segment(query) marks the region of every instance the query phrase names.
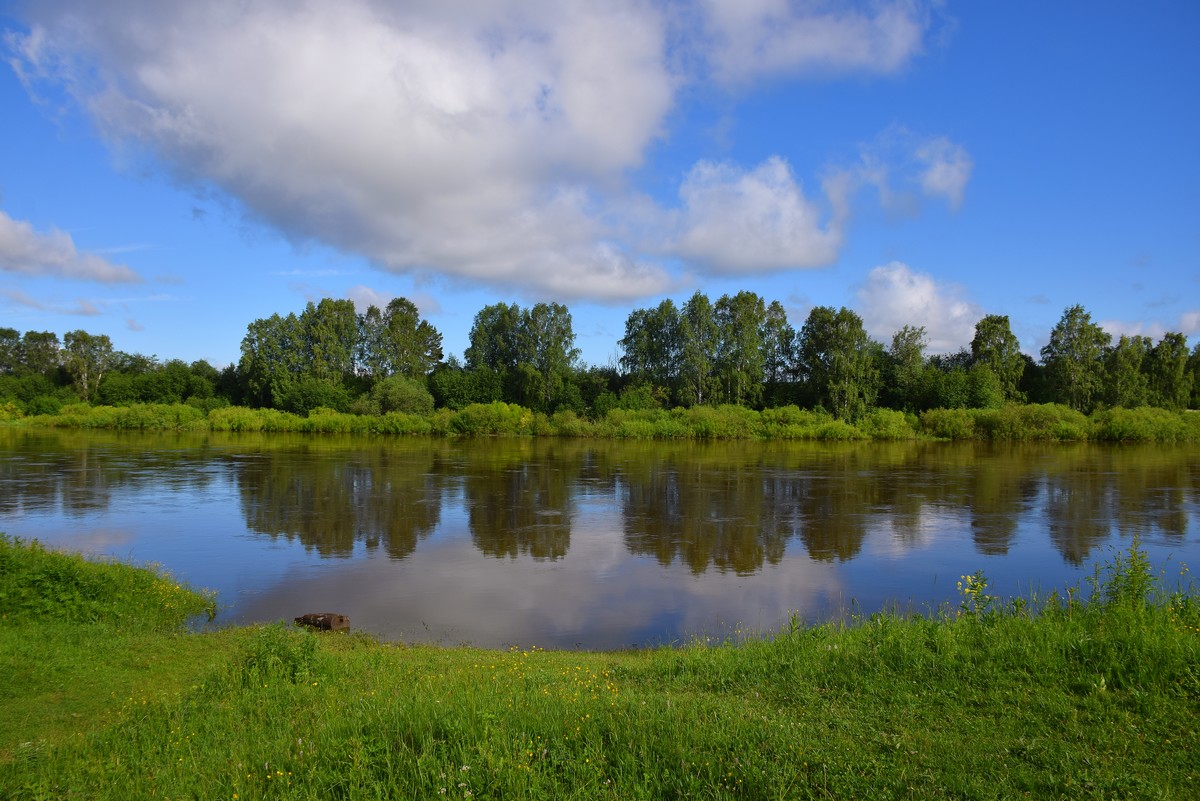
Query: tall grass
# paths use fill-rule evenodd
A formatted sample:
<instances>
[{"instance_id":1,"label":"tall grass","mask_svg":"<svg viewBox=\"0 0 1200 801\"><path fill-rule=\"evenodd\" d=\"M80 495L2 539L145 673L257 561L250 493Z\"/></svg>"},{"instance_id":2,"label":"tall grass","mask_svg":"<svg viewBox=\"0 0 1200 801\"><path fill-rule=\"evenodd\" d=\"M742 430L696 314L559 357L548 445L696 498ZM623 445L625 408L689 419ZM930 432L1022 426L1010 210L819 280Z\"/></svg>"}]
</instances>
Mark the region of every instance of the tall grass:
<instances>
[{"instance_id":1,"label":"tall grass","mask_svg":"<svg viewBox=\"0 0 1200 801\"><path fill-rule=\"evenodd\" d=\"M126 407L66 405L57 414L20 417L0 410L0 420L19 425L145 430L449 436L454 437L507 436L540 436L674 440L892 440L915 439L1066 442L1077 441L1200 443L1200 413L1147 408L1099 410L1089 417L1059 404L1011 404L995 409L933 409L914 415L888 409L873 409L854 422L839 420L820 410L805 410L789 406L758 411L731 405L665 409L612 409L594 420L564 410L549 416L517 405L498 402L469 405L459 410L439 409L427 414L391 412L382 415L345 413L318 407L304 416L278 410L223 407L207 410L188 404L136 404Z\"/></svg>"}]
</instances>

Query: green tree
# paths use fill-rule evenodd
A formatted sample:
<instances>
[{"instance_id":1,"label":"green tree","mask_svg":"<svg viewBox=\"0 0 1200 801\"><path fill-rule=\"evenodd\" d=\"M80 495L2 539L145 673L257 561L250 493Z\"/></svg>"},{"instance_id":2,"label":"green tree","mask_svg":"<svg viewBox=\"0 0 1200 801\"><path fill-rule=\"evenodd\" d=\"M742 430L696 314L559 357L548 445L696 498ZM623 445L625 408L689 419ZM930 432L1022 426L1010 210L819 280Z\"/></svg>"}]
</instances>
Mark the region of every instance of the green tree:
<instances>
[{"instance_id":1,"label":"green tree","mask_svg":"<svg viewBox=\"0 0 1200 801\"><path fill-rule=\"evenodd\" d=\"M389 303L382 315L383 329L382 346L385 350L384 363L388 365L389 373L412 378L424 377L430 373L443 357L442 336L430 323L422 319L416 306L406 298L396 298Z\"/></svg>"},{"instance_id":2,"label":"green tree","mask_svg":"<svg viewBox=\"0 0 1200 801\"><path fill-rule=\"evenodd\" d=\"M358 328L356 362L356 372L376 380L380 379L388 375L390 367L387 357L387 350L385 342L386 335L383 314L376 305L369 305L367 310L358 316L357 321Z\"/></svg>"},{"instance_id":3,"label":"green tree","mask_svg":"<svg viewBox=\"0 0 1200 801\"><path fill-rule=\"evenodd\" d=\"M923 375L925 368L924 352L927 346L926 327L906 325L894 334L884 362L884 401L891 407L904 410L916 410L922 407Z\"/></svg>"},{"instance_id":4,"label":"green tree","mask_svg":"<svg viewBox=\"0 0 1200 801\"><path fill-rule=\"evenodd\" d=\"M1020 350L1019 342L1011 330L1008 315L987 315L976 324L974 336L971 343L972 364L984 364L989 368L998 380L1005 400L1014 401L1022 400L1019 387L1025 365L1025 361Z\"/></svg>"},{"instance_id":5,"label":"green tree","mask_svg":"<svg viewBox=\"0 0 1200 801\"><path fill-rule=\"evenodd\" d=\"M352 301L324 298L318 304L308 303L300 318L304 347L305 376L334 385L341 385L345 377L353 375L357 348L358 330L357 315Z\"/></svg>"},{"instance_id":6,"label":"green tree","mask_svg":"<svg viewBox=\"0 0 1200 801\"><path fill-rule=\"evenodd\" d=\"M681 355L680 362L681 398L685 405L701 405L712 402L716 386L715 365L719 336L714 310L707 296L698 290L684 305L681 315Z\"/></svg>"},{"instance_id":7,"label":"green tree","mask_svg":"<svg viewBox=\"0 0 1200 801\"><path fill-rule=\"evenodd\" d=\"M519 342L521 326L521 309L515 304L497 303L486 307L476 314L469 336L469 345L464 354L468 371L485 367L500 372L514 368L519 360Z\"/></svg>"},{"instance_id":8,"label":"green tree","mask_svg":"<svg viewBox=\"0 0 1200 801\"><path fill-rule=\"evenodd\" d=\"M1100 398L1104 383L1105 372L1104 355L1112 337L1091 321L1091 316L1079 304L1067 309L1051 333L1049 343L1040 350L1050 391L1054 400L1085 413L1090 412Z\"/></svg>"},{"instance_id":9,"label":"green tree","mask_svg":"<svg viewBox=\"0 0 1200 801\"><path fill-rule=\"evenodd\" d=\"M796 332L787 318L786 311L781 303L776 300L768 304L761 329L762 357L765 382L765 401L767 405L774 406L784 405L790 401L789 393L796 375L795 349L796 345Z\"/></svg>"},{"instance_id":10,"label":"green tree","mask_svg":"<svg viewBox=\"0 0 1200 801\"><path fill-rule=\"evenodd\" d=\"M718 335L715 371L727 402L745 406L757 406L762 396L764 381L764 354L762 331L766 318L766 310L763 299L754 292L742 291L733 296L724 295L717 302L714 309Z\"/></svg>"},{"instance_id":11,"label":"green tree","mask_svg":"<svg viewBox=\"0 0 1200 801\"><path fill-rule=\"evenodd\" d=\"M1179 411L1187 408L1190 400L1193 378L1188 368L1189 354L1185 335L1172 331L1165 334L1150 352L1147 361L1147 377L1152 403L1163 408Z\"/></svg>"},{"instance_id":12,"label":"green tree","mask_svg":"<svg viewBox=\"0 0 1200 801\"><path fill-rule=\"evenodd\" d=\"M58 337L54 332L40 332L28 331L23 334L20 353L23 371L30 373L51 376L62 363L63 356Z\"/></svg>"},{"instance_id":13,"label":"green tree","mask_svg":"<svg viewBox=\"0 0 1200 801\"><path fill-rule=\"evenodd\" d=\"M673 389L678 379L681 342L681 315L671 299L665 299L654 309L639 309L631 312L626 321L624 338L618 342L624 353L620 361L622 369L637 382Z\"/></svg>"},{"instance_id":14,"label":"green tree","mask_svg":"<svg viewBox=\"0 0 1200 801\"><path fill-rule=\"evenodd\" d=\"M20 367L21 344L20 333L16 328L0 328L0 375L9 375L17 373Z\"/></svg>"},{"instance_id":15,"label":"green tree","mask_svg":"<svg viewBox=\"0 0 1200 801\"><path fill-rule=\"evenodd\" d=\"M1188 360L1188 370L1192 377L1192 385L1189 409L1200 409L1200 343L1198 343L1192 351Z\"/></svg>"},{"instance_id":16,"label":"green tree","mask_svg":"<svg viewBox=\"0 0 1200 801\"><path fill-rule=\"evenodd\" d=\"M1149 384L1145 365L1147 356L1152 348L1152 341L1149 337L1121 335L1116 345L1107 350L1105 356L1106 383L1103 395L1105 401L1108 405L1129 408L1135 408L1149 403Z\"/></svg>"},{"instance_id":17,"label":"green tree","mask_svg":"<svg viewBox=\"0 0 1200 801\"><path fill-rule=\"evenodd\" d=\"M829 409L839 420L855 420L874 405L878 392L880 379L876 349L868 336L858 315L844 307L836 311L830 307L814 307L799 334L799 355L804 377L818 403Z\"/></svg>"},{"instance_id":18,"label":"green tree","mask_svg":"<svg viewBox=\"0 0 1200 801\"><path fill-rule=\"evenodd\" d=\"M524 394L527 399L540 397L540 404L530 404L550 412L569 383L579 357L579 349L574 346L575 337L571 315L566 306L556 303L539 303L522 313L518 339L520 360L518 364L533 367L533 374L522 370Z\"/></svg>"},{"instance_id":19,"label":"green tree","mask_svg":"<svg viewBox=\"0 0 1200 801\"><path fill-rule=\"evenodd\" d=\"M82 330L68 332L64 337L64 364L72 378L77 392L82 400L86 402L94 397L101 381L113 358L113 348L108 335L92 335Z\"/></svg>"},{"instance_id":20,"label":"green tree","mask_svg":"<svg viewBox=\"0 0 1200 801\"><path fill-rule=\"evenodd\" d=\"M241 345L241 357L238 367L238 375L244 387L244 400L254 406L281 406L281 399L292 384L300 380L305 371L304 357L305 341L300 321L294 313L284 317L274 314L268 318L256 320L249 324Z\"/></svg>"}]
</instances>

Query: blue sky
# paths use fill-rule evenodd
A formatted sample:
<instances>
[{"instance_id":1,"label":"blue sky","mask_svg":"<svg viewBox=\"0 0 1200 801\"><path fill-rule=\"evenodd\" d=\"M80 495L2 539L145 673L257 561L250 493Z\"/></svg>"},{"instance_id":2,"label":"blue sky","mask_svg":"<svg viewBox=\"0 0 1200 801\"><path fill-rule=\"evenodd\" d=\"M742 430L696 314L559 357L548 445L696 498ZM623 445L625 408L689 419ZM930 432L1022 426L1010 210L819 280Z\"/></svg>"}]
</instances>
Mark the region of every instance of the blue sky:
<instances>
[{"instance_id":1,"label":"blue sky","mask_svg":"<svg viewBox=\"0 0 1200 801\"><path fill-rule=\"evenodd\" d=\"M925 325L933 353L966 346L983 314L1007 314L1024 350L1036 355L1066 307L1079 303L1113 334L1183 331L1194 346L1200 334L1200 4L1192 2L913 2L472 0L198 3L143 0L0 2L0 327L108 334L120 350L223 365L237 360L248 322L331 296L380 305L396 295L410 298L443 334L446 351L461 356L475 312L493 302L559 301L570 307L584 360L596 365L616 361L628 311L704 291L712 298L746 289L783 303L797 329L814 305L849 306L881 342L904 324Z\"/></svg>"}]
</instances>

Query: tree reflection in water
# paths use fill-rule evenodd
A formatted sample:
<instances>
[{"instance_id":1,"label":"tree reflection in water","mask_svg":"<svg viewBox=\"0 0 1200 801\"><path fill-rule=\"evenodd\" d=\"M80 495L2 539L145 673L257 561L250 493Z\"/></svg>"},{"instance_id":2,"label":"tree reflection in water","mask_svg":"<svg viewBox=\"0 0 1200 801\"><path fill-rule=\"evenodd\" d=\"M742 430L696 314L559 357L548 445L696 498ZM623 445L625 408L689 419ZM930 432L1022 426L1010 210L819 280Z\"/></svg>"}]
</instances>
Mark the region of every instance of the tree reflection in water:
<instances>
[{"instance_id":1,"label":"tree reflection in water","mask_svg":"<svg viewBox=\"0 0 1200 801\"><path fill-rule=\"evenodd\" d=\"M956 443L674 443L536 439L449 440L198 434L147 434L45 430L0 427L0 531L29 515L60 514L75 521L104 515L120 492L146 498L207 491L225 475L232 482L248 530L258 534L295 541L321 556L340 557L381 548L391 559L406 559L450 517L464 521L476 551L494 558L552 560L565 559L584 507L610 509L627 552L668 565L679 563L698 576L709 569L746 576L780 562L794 542L816 561L847 562L860 556L868 537L885 538L892 549L909 550L941 535L937 528L960 520L980 555L1007 555L1019 532L1044 536L1071 566L1083 563L1097 545L1114 536L1161 534L1166 541L1186 542L1200 499L1200 448Z\"/></svg>"}]
</instances>

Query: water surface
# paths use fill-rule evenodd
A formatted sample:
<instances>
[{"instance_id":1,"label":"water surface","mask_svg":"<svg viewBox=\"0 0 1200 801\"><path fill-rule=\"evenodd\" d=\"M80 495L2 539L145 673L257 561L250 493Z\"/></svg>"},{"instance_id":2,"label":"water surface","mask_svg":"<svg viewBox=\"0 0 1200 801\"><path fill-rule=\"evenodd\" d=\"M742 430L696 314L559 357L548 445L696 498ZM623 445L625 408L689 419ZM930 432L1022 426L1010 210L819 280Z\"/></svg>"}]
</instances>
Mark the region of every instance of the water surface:
<instances>
[{"instance_id":1,"label":"water surface","mask_svg":"<svg viewBox=\"0 0 1200 801\"><path fill-rule=\"evenodd\" d=\"M0 531L91 553L160 564L194 585L218 590L221 624L288 619L307 611L335 611L349 615L354 626L391 640L555 647L613 648L776 630L793 613L817 622L854 605L865 613L891 606L924 611L958 603L955 583L962 574L984 569L995 591L1008 595L1083 583L1097 565L1139 535L1155 562L1171 574L1200 555L1200 448L1069 445L1000 446L978 443L659 443L531 439L449 440L218 434L129 434L0 428Z\"/></svg>"}]
</instances>

